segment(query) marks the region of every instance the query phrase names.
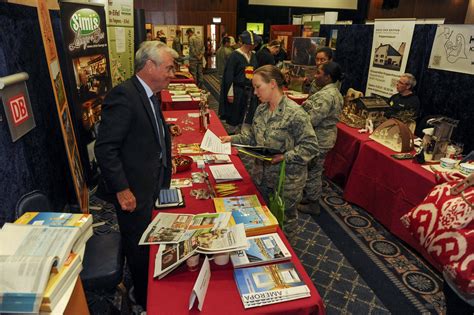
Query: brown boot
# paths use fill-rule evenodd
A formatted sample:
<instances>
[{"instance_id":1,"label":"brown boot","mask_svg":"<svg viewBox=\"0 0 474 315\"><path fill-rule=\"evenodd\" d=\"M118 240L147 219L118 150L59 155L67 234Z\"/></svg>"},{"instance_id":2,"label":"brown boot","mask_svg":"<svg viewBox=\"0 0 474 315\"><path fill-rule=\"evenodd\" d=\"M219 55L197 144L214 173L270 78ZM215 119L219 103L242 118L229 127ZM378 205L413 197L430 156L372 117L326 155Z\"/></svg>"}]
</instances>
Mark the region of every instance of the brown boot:
<instances>
[{"instance_id":1,"label":"brown boot","mask_svg":"<svg viewBox=\"0 0 474 315\"><path fill-rule=\"evenodd\" d=\"M299 204L297 208L299 212L312 215L319 215L320 213L320 206L318 201L313 201L307 204Z\"/></svg>"}]
</instances>

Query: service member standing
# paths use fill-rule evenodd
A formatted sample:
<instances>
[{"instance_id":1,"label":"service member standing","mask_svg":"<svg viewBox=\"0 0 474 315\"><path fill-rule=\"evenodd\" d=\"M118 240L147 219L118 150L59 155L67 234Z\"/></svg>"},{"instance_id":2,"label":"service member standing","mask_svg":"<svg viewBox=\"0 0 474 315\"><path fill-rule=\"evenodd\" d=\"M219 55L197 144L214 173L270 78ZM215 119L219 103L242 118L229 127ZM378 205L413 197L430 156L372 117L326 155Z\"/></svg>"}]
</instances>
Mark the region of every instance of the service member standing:
<instances>
[{"instance_id":1,"label":"service member standing","mask_svg":"<svg viewBox=\"0 0 474 315\"><path fill-rule=\"evenodd\" d=\"M188 36L189 52L189 71L193 76L198 87L203 88L203 59L205 51L203 40L195 35L193 29L190 28L186 30L186 35Z\"/></svg>"},{"instance_id":2,"label":"service member standing","mask_svg":"<svg viewBox=\"0 0 474 315\"><path fill-rule=\"evenodd\" d=\"M316 85L322 88L317 92L309 97L302 105L303 109L310 115L312 125L317 136L320 149L320 154L308 164L308 177L304 191L304 199L298 207L299 212L313 214L319 214L320 210L319 202L322 192L322 175L324 168L324 163L327 152L334 146L337 136L337 125L342 110L343 102L343 98L335 82L342 80L342 72L340 66L334 62L328 62L318 66L315 77Z\"/></svg>"},{"instance_id":3,"label":"service member standing","mask_svg":"<svg viewBox=\"0 0 474 315\"><path fill-rule=\"evenodd\" d=\"M267 202L269 195L275 188L279 180L280 164L285 159L286 167L283 197L285 204L285 217L284 232L292 242L297 232L297 206L301 199L307 176L307 163L313 159L318 153L318 142L307 113L297 104L286 97L283 93L284 76L276 66L268 65L256 69L252 81L256 94L262 103L257 108L251 127L243 129L241 134L230 136L221 137L221 141L267 147L281 153L273 156L271 162L254 159L254 165L252 173L252 177L259 190Z\"/></svg>"},{"instance_id":4,"label":"service member standing","mask_svg":"<svg viewBox=\"0 0 474 315\"><path fill-rule=\"evenodd\" d=\"M138 246L139 240L151 220L153 204L161 188L169 186L172 170L170 133L162 115L156 93L167 87L174 74L174 59L178 57L177 53L163 43L156 41L147 41L142 43L135 56L135 73L133 77L112 89L103 102L98 136L95 146L95 152L103 179L99 185L97 196L114 204L116 209L122 240L123 248L132 276L137 303L146 309L149 249L145 246Z\"/></svg>"}]
</instances>

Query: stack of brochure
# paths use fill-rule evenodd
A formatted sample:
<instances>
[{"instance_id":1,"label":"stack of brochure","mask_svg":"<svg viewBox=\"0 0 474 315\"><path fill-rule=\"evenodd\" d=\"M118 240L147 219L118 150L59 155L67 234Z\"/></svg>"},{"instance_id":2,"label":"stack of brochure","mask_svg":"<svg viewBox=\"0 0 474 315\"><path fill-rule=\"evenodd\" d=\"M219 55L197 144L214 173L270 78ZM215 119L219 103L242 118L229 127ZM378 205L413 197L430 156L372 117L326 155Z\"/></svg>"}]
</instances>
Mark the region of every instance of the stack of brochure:
<instances>
[{"instance_id":1,"label":"stack of brochure","mask_svg":"<svg viewBox=\"0 0 474 315\"><path fill-rule=\"evenodd\" d=\"M215 165L209 166L209 168L214 178L217 183L230 181L241 180L242 180L242 177L238 171L235 167L234 164L224 164L222 165Z\"/></svg>"},{"instance_id":2,"label":"stack of brochure","mask_svg":"<svg viewBox=\"0 0 474 315\"><path fill-rule=\"evenodd\" d=\"M291 259L291 254L277 233L271 233L273 234L268 234L250 237L247 238L249 246L247 249L233 252L230 257L234 268L239 268L278 262Z\"/></svg>"},{"instance_id":3,"label":"stack of brochure","mask_svg":"<svg viewBox=\"0 0 474 315\"><path fill-rule=\"evenodd\" d=\"M0 284L0 312L27 312L52 311L68 289L75 284L78 275L82 269L81 259L76 251L83 251L84 246L77 243L88 241L82 237L88 229L85 225L92 224L92 219L87 217L80 221L70 217L65 219L60 212L43 217L38 223L34 223L40 216L32 214L22 217L26 225L6 223L0 231L0 269L4 277ZM52 226L42 226L49 220ZM58 222L54 225L54 215ZM32 219L27 221L29 215Z\"/></svg>"},{"instance_id":4,"label":"stack of brochure","mask_svg":"<svg viewBox=\"0 0 474 315\"><path fill-rule=\"evenodd\" d=\"M261 205L256 195L247 195L245 196L240 196L217 198L213 199L216 211L217 213L225 212L229 212L233 215L230 221L231 225L243 223L244 225L247 236L252 236L276 232L278 225L278 221L267 207Z\"/></svg>"},{"instance_id":5,"label":"stack of brochure","mask_svg":"<svg viewBox=\"0 0 474 315\"><path fill-rule=\"evenodd\" d=\"M249 308L284 302L297 299L305 298L310 296L310 290L297 271L293 263L289 262L287 263L274 264L256 267L243 268L234 270L234 277L237 284L241 299L245 308Z\"/></svg>"},{"instance_id":6,"label":"stack of brochure","mask_svg":"<svg viewBox=\"0 0 474 315\"><path fill-rule=\"evenodd\" d=\"M248 245L243 224L227 227L230 217L230 213L206 213L198 215L165 213L160 212L150 224L142 236L139 245L158 244L162 244L155 258L155 266L154 277L162 278L177 267L188 258L197 253L212 254L230 252L238 250L246 249Z\"/></svg>"}]
</instances>

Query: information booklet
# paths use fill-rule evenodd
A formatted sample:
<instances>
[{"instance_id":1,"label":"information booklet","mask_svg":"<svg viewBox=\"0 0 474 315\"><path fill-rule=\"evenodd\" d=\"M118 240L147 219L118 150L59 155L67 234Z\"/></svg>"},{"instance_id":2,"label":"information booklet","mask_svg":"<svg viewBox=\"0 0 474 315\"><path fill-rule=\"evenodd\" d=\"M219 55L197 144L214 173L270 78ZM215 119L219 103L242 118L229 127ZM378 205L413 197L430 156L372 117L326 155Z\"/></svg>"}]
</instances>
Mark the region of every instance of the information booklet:
<instances>
[{"instance_id":1,"label":"information booklet","mask_svg":"<svg viewBox=\"0 0 474 315\"><path fill-rule=\"evenodd\" d=\"M154 277L162 278L188 258L197 253L209 254L213 254L231 252L238 250L246 249L248 245L243 225L239 224L231 227L215 229L208 229L196 231L190 238L175 244L169 244L161 245L155 257L155 264Z\"/></svg>"},{"instance_id":2,"label":"information booklet","mask_svg":"<svg viewBox=\"0 0 474 315\"><path fill-rule=\"evenodd\" d=\"M138 245L144 245L170 243L177 243L191 238L194 234L200 230L217 229L221 229L227 227L231 214L229 213L205 213L196 215L188 214L180 214L160 212L149 225L143 234Z\"/></svg>"},{"instance_id":3,"label":"information booklet","mask_svg":"<svg viewBox=\"0 0 474 315\"><path fill-rule=\"evenodd\" d=\"M72 250L74 253L81 253L82 257L87 240L93 235L93 216L89 214L67 213L55 212L26 212L13 223L16 224L41 226L62 227L75 227L80 229L81 234L74 244Z\"/></svg>"},{"instance_id":4,"label":"information booklet","mask_svg":"<svg viewBox=\"0 0 474 315\"><path fill-rule=\"evenodd\" d=\"M305 298L310 296L310 291L308 287L301 278L293 263L290 262L286 263L274 264L256 267L242 268L234 270L234 275L244 308L249 308L284 302L297 299Z\"/></svg>"},{"instance_id":5,"label":"information booklet","mask_svg":"<svg viewBox=\"0 0 474 315\"><path fill-rule=\"evenodd\" d=\"M246 238L249 246L248 249L236 251L231 254L230 258L235 269L238 268L278 262L291 259L291 254L277 233L270 234L260 235Z\"/></svg>"},{"instance_id":6,"label":"information booklet","mask_svg":"<svg viewBox=\"0 0 474 315\"><path fill-rule=\"evenodd\" d=\"M217 213L225 212L229 212L233 215L230 220L230 225L243 223L244 224L247 236L252 236L276 232L278 226L278 222L267 206L261 206L261 205L256 195L249 195L245 196L237 196L233 197L213 198L215 207Z\"/></svg>"},{"instance_id":7,"label":"information booklet","mask_svg":"<svg viewBox=\"0 0 474 315\"><path fill-rule=\"evenodd\" d=\"M212 175L217 183L225 182L229 181L242 180L242 177L234 165L235 164L223 164L221 165L213 165L209 166L210 172L211 170Z\"/></svg>"}]
</instances>

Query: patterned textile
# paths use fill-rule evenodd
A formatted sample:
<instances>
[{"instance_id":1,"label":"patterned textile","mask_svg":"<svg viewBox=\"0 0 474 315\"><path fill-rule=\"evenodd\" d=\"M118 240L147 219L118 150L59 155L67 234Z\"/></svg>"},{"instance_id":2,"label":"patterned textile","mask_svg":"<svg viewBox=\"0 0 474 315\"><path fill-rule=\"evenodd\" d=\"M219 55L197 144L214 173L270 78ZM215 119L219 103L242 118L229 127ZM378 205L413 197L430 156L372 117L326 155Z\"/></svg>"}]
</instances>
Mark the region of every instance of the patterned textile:
<instances>
[{"instance_id":1,"label":"patterned textile","mask_svg":"<svg viewBox=\"0 0 474 315\"><path fill-rule=\"evenodd\" d=\"M410 232L428 252L434 260L442 266L445 274L449 276L461 291L474 296L474 210L473 206L474 200L474 187L467 187L462 194L453 195L450 190L461 181L439 176L437 178L441 183L434 187L421 204L414 208L400 219Z\"/></svg>"}]
</instances>

